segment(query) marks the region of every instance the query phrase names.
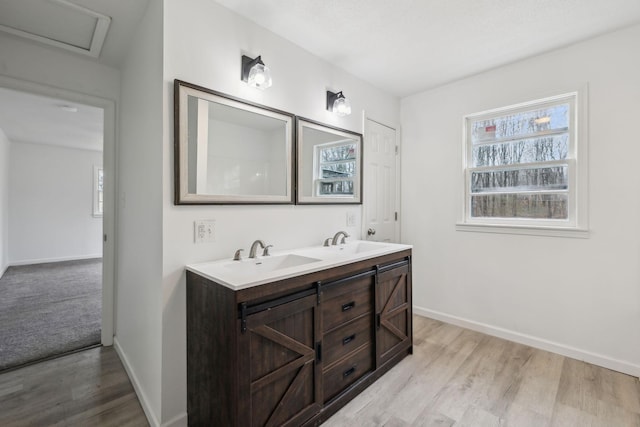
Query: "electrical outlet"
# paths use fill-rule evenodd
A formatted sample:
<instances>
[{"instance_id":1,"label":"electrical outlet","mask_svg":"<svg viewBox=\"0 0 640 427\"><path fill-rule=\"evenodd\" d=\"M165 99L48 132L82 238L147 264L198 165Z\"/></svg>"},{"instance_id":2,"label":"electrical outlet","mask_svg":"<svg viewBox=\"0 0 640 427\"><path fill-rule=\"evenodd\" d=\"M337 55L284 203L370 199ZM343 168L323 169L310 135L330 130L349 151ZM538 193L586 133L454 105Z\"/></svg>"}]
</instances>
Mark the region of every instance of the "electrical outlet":
<instances>
[{"instance_id":1,"label":"electrical outlet","mask_svg":"<svg viewBox=\"0 0 640 427\"><path fill-rule=\"evenodd\" d=\"M196 244L203 243L211 243L215 241L215 220L195 220L194 223L194 240Z\"/></svg>"},{"instance_id":2,"label":"electrical outlet","mask_svg":"<svg viewBox=\"0 0 640 427\"><path fill-rule=\"evenodd\" d=\"M356 223L356 217L355 213L349 212L346 215L346 226L349 227L355 227Z\"/></svg>"}]
</instances>

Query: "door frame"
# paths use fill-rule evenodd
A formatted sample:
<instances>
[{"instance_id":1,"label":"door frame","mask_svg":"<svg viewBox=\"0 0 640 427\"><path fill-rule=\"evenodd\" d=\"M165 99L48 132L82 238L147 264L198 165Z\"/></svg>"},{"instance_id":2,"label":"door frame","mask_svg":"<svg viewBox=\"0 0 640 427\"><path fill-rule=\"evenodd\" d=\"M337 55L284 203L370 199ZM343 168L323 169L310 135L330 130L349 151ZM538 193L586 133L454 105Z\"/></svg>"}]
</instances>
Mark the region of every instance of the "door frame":
<instances>
[{"instance_id":1,"label":"door frame","mask_svg":"<svg viewBox=\"0 0 640 427\"><path fill-rule=\"evenodd\" d=\"M366 150L367 131L368 127L367 125L369 121L385 127L395 131L395 145L398 151L396 158L396 165L395 206L398 217L395 222L394 231L394 243L399 243L401 236L401 184L401 149L400 126L395 127L387 124L370 116L363 110L362 116L363 142L363 176L366 177L365 171L367 167ZM366 239L367 226L366 213L365 205L367 202L365 197L366 191L363 190L363 202L361 206L361 238ZM363 188L367 185L364 179Z\"/></svg>"},{"instance_id":2,"label":"door frame","mask_svg":"<svg viewBox=\"0 0 640 427\"><path fill-rule=\"evenodd\" d=\"M0 75L0 87L48 97L56 98L102 108L104 112L103 121L103 168L105 172L104 211L102 220L103 240L102 306L101 337L101 345L108 346L113 345L115 319L114 318L114 289L116 260L115 255L116 223L115 215L116 211L116 205L117 167L116 162L117 146L116 133L117 125L115 100L94 96L6 76Z\"/></svg>"}]
</instances>

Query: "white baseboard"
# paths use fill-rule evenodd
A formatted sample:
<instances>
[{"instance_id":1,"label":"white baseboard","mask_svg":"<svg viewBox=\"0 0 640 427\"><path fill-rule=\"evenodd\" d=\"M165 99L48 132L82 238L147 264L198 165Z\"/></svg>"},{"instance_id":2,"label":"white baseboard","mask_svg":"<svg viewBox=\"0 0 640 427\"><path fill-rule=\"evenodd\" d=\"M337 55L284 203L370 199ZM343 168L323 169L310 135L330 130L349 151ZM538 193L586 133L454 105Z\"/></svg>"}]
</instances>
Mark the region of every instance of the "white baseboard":
<instances>
[{"instance_id":1,"label":"white baseboard","mask_svg":"<svg viewBox=\"0 0 640 427\"><path fill-rule=\"evenodd\" d=\"M550 341L537 337L505 329L455 316L421 307L414 306L413 309L414 314L438 320L468 329L480 332L529 346L593 364L636 377L640 377L640 366L626 361L619 360L603 355L594 353L562 344Z\"/></svg>"},{"instance_id":2,"label":"white baseboard","mask_svg":"<svg viewBox=\"0 0 640 427\"><path fill-rule=\"evenodd\" d=\"M185 411L184 413L180 414L172 419L162 424L162 427L185 427L188 425L188 421L187 414Z\"/></svg>"},{"instance_id":3,"label":"white baseboard","mask_svg":"<svg viewBox=\"0 0 640 427\"><path fill-rule=\"evenodd\" d=\"M114 347L121 360L127 374L133 386L144 412L151 427L161 427L158 419L153 412L149 404L149 401L141 387L136 375L124 351L120 345L117 337L114 337Z\"/></svg>"},{"instance_id":4,"label":"white baseboard","mask_svg":"<svg viewBox=\"0 0 640 427\"><path fill-rule=\"evenodd\" d=\"M64 257L48 258L34 259L15 261L10 261L9 266L16 266L38 264L47 263L68 261L89 259L102 258L102 254L91 254L89 255L70 256Z\"/></svg>"}]
</instances>

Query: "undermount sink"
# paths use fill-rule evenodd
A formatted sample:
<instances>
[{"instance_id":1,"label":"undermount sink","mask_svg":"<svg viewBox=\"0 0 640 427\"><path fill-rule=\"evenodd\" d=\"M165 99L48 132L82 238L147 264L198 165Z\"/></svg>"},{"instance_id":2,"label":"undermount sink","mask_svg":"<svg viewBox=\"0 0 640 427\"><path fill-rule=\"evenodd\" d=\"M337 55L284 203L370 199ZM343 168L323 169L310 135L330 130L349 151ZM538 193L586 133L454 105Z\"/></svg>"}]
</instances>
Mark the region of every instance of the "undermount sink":
<instances>
[{"instance_id":1,"label":"undermount sink","mask_svg":"<svg viewBox=\"0 0 640 427\"><path fill-rule=\"evenodd\" d=\"M224 266L238 273L254 274L259 273L265 273L287 268L300 266L306 264L320 261L320 259L294 254L245 259L241 261L234 261Z\"/></svg>"}]
</instances>

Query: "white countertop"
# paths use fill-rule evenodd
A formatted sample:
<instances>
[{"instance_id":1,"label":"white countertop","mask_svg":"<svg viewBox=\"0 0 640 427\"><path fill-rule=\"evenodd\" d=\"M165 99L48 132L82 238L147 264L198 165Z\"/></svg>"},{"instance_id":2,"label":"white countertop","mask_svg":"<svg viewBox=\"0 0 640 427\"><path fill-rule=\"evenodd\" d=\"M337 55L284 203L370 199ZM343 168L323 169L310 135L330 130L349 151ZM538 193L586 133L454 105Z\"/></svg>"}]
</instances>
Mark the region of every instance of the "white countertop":
<instances>
[{"instance_id":1,"label":"white countertop","mask_svg":"<svg viewBox=\"0 0 640 427\"><path fill-rule=\"evenodd\" d=\"M187 265L186 269L227 287L233 290L238 290L335 267L371 258L411 249L413 245L363 241L351 241L345 244L327 247L318 246L275 252L270 256L264 257L260 256L252 259L246 258L239 261L234 261L230 258L202 263Z\"/></svg>"}]
</instances>

